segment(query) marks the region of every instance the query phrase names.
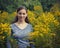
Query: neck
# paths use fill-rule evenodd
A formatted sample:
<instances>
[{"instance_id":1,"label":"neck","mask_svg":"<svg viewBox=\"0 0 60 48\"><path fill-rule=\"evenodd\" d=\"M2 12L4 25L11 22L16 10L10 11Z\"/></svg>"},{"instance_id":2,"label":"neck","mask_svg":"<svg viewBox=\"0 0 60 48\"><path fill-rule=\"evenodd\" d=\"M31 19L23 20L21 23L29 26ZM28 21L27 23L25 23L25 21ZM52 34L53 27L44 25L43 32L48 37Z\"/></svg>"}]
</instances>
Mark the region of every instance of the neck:
<instances>
[{"instance_id":1,"label":"neck","mask_svg":"<svg viewBox=\"0 0 60 48\"><path fill-rule=\"evenodd\" d=\"M27 23L24 21L19 21L16 23L21 24Z\"/></svg>"}]
</instances>

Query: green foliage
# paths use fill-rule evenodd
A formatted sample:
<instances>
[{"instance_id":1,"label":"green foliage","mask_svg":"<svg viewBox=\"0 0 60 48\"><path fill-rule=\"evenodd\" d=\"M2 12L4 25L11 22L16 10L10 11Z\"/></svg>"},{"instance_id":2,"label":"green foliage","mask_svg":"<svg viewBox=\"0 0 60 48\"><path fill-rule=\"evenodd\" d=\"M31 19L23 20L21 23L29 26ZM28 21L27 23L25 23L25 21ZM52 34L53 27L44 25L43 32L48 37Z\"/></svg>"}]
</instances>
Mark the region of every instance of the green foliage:
<instances>
[{"instance_id":1,"label":"green foliage","mask_svg":"<svg viewBox=\"0 0 60 48\"><path fill-rule=\"evenodd\" d=\"M55 3L59 3L60 1L58 0L0 0L0 10L9 11L7 12L12 12L16 11L17 8L21 5L25 5L28 9L33 10L35 9L33 9L35 5L36 7L37 5L40 6L42 5L44 11L50 11L50 9Z\"/></svg>"},{"instance_id":2,"label":"green foliage","mask_svg":"<svg viewBox=\"0 0 60 48\"><path fill-rule=\"evenodd\" d=\"M23 2L25 0L0 0L0 10L6 11L10 13L16 11L16 8L20 6Z\"/></svg>"},{"instance_id":3,"label":"green foliage","mask_svg":"<svg viewBox=\"0 0 60 48\"><path fill-rule=\"evenodd\" d=\"M39 0L41 3L44 11L50 11L51 7L53 7L53 6L56 2L56 0Z\"/></svg>"},{"instance_id":4,"label":"green foliage","mask_svg":"<svg viewBox=\"0 0 60 48\"><path fill-rule=\"evenodd\" d=\"M0 10L6 11L10 13L16 11L17 8L21 6L19 5L25 5L28 9L33 10L34 10L34 6L38 6L37 5L41 6L41 3L37 0L0 0Z\"/></svg>"}]
</instances>

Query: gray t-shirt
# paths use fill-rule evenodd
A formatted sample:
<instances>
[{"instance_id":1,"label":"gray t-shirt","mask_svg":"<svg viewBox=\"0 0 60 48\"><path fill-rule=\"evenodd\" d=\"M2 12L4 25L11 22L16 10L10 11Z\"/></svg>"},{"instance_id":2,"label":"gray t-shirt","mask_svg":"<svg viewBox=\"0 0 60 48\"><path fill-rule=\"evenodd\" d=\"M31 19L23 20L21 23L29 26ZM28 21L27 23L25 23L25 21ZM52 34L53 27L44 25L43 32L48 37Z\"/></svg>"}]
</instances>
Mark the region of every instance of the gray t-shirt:
<instances>
[{"instance_id":1,"label":"gray t-shirt","mask_svg":"<svg viewBox=\"0 0 60 48\"><path fill-rule=\"evenodd\" d=\"M11 23L11 30L12 28L11 35L12 37L17 40L17 41L19 48L27 48L27 46L30 46L28 38L29 38L29 33L33 31L32 26L33 25L29 24L23 29L19 29L21 28L17 27L17 25L13 23L12 25ZM8 46L9 46L9 45L8 44Z\"/></svg>"}]
</instances>

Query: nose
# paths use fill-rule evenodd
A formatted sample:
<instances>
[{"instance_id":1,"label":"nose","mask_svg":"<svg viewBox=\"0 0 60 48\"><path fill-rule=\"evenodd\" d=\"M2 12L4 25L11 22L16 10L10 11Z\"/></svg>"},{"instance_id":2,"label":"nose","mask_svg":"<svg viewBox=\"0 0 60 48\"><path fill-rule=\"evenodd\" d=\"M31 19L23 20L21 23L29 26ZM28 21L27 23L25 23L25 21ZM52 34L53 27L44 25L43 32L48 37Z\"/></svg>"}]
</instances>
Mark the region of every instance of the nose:
<instances>
[{"instance_id":1,"label":"nose","mask_svg":"<svg viewBox=\"0 0 60 48\"><path fill-rule=\"evenodd\" d=\"M21 17L23 17L23 14L21 14Z\"/></svg>"}]
</instances>

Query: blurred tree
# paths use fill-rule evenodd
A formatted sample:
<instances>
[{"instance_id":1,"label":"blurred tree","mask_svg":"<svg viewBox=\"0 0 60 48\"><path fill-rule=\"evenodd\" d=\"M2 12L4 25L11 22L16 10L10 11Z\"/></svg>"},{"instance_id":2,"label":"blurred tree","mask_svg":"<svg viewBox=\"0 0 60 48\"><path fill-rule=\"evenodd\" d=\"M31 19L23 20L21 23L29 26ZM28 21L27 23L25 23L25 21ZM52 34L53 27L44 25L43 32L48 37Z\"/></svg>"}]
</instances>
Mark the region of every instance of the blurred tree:
<instances>
[{"instance_id":1,"label":"blurred tree","mask_svg":"<svg viewBox=\"0 0 60 48\"><path fill-rule=\"evenodd\" d=\"M23 5L27 7L28 9L33 10L34 10L34 6L38 6L36 5L41 6L41 2L40 4L39 0L0 0L0 10L7 11L8 12L12 12L16 10L20 5Z\"/></svg>"},{"instance_id":2,"label":"blurred tree","mask_svg":"<svg viewBox=\"0 0 60 48\"><path fill-rule=\"evenodd\" d=\"M9 11L7 12L12 12L16 10L18 6L19 7L21 5L25 5L28 9L33 10L34 10L34 6L41 6L42 5L44 11L50 11L50 8L57 2L59 2L59 0L58 1L54 0L0 0L0 10Z\"/></svg>"},{"instance_id":3,"label":"blurred tree","mask_svg":"<svg viewBox=\"0 0 60 48\"><path fill-rule=\"evenodd\" d=\"M56 2L56 0L39 0L41 3L44 11L50 11L50 9Z\"/></svg>"},{"instance_id":4,"label":"blurred tree","mask_svg":"<svg viewBox=\"0 0 60 48\"><path fill-rule=\"evenodd\" d=\"M0 10L7 11L8 12L12 12L16 10L16 8L20 6L24 1L25 0L0 0Z\"/></svg>"}]
</instances>

